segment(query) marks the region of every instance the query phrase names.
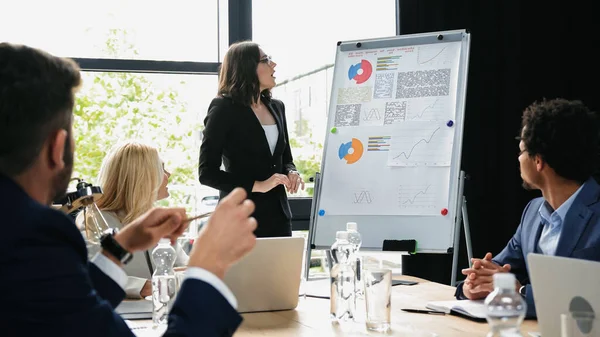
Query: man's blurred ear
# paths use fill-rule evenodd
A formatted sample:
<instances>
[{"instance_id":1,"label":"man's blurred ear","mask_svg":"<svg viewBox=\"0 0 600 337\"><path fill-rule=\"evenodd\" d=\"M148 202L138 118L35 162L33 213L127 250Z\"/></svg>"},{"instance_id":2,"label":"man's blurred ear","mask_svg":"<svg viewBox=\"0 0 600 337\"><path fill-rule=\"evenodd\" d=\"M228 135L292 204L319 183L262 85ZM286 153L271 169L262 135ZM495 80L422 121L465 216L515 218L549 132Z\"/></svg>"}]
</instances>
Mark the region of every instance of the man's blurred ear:
<instances>
[{"instance_id":1,"label":"man's blurred ear","mask_svg":"<svg viewBox=\"0 0 600 337\"><path fill-rule=\"evenodd\" d=\"M51 137L49 147L49 162L50 168L54 170L59 171L63 170L65 166L64 155L65 157L65 144L70 141L67 130L62 129L58 131Z\"/></svg>"}]
</instances>

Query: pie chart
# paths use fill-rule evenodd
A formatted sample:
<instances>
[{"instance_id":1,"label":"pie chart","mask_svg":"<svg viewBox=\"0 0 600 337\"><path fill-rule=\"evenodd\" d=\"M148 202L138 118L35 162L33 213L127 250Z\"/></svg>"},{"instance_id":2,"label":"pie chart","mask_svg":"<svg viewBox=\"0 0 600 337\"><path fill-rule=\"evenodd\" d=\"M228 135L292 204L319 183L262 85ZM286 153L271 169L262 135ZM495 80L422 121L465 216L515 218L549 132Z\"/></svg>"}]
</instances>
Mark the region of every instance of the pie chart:
<instances>
[{"instance_id":1,"label":"pie chart","mask_svg":"<svg viewBox=\"0 0 600 337\"><path fill-rule=\"evenodd\" d=\"M351 142L342 143L339 148L338 153L340 160L346 160L346 164L352 164L357 162L362 156L364 148L362 142L356 138L352 138Z\"/></svg>"},{"instance_id":2,"label":"pie chart","mask_svg":"<svg viewBox=\"0 0 600 337\"><path fill-rule=\"evenodd\" d=\"M348 72L348 76L349 80L355 80L357 84L361 84L367 81L370 77L372 73L372 64L368 61L363 59L361 62L350 66Z\"/></svg>"}]
</instances>

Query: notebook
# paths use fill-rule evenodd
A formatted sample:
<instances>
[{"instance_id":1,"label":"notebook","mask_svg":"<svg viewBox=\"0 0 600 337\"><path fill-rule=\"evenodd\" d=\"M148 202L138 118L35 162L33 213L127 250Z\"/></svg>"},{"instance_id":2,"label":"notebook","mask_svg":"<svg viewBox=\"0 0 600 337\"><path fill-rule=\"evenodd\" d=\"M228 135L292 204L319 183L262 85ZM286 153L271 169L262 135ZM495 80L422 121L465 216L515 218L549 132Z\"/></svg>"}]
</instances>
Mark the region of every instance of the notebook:
<instances>
[{"instance_id":1,"label":"notebook","mask_svg":"<svg viewBox=\"0 0 600 337\"><path fill-rule=\"evenodd\" d=\"M435 301L427 303L426 307L433 310L446 312L445 313L463 317L472 320L482 322L486 322L486 307L483 300L472 301L470 300L452 300L450 301Z\"/></svg>"},{"instance_id":2,"label":"notebook","mask_svg":"<svg viewBox=\"0 0 600 337\"><path fill-rule=\"evenodd\" d=\"M125 300L120 303L115 310L124 319L134 320L139 319L148 319L152 318L153 305L151 300L140 299L142 300Z\"/></svg>"}]
</instances>

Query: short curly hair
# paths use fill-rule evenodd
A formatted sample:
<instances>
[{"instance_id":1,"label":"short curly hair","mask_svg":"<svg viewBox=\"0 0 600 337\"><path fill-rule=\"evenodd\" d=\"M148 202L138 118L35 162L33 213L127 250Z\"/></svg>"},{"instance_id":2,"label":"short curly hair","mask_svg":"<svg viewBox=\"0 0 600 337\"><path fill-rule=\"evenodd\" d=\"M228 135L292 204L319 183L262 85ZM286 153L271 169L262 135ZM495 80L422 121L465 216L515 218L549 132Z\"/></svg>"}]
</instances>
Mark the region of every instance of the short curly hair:
<instances>
[{"instance_id":1,"label":"short curly hair","mask_svg":"<svg viewBox=\"0 0 600 337\"><path fill-rule=\"evenodd\" d=\"M587 107L580 101L558 98L533 103L524 110L522 118L522 130L521 139L524 143L526 150L531 157L538 155L561 177L583 183L597 170L599 161L600 133L599 115Z\"/></svg>"}]
</instances>

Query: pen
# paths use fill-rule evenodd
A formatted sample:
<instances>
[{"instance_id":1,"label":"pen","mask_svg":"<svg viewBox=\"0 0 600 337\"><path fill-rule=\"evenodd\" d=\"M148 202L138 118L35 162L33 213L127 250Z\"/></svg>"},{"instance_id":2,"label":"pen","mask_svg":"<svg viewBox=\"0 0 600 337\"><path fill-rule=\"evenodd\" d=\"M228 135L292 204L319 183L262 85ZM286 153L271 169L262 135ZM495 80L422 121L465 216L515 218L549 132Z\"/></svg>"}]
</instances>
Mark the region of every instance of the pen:
<instances>
[{"instance_id":1,"label":"pen","mask_svg":"<svg viewBox=\"0 0 600 337\"><path fill-rule=\"evenodd\" d=\"M403 308L402 311L413 313L433 314L445 315L446 313L442 311L428 310L415 309Z\"/></svg>"},{"instance_id":2,"label":"pen","mask_svg":"<svg viewBox=\"0 0 600 337\"><path fill-rule=\"evenodd\" d=\"M185 219L182 220L182 223L185 223L210 216L212 213L213 212L209 212Z\"/></svg>"}]
</instances>

